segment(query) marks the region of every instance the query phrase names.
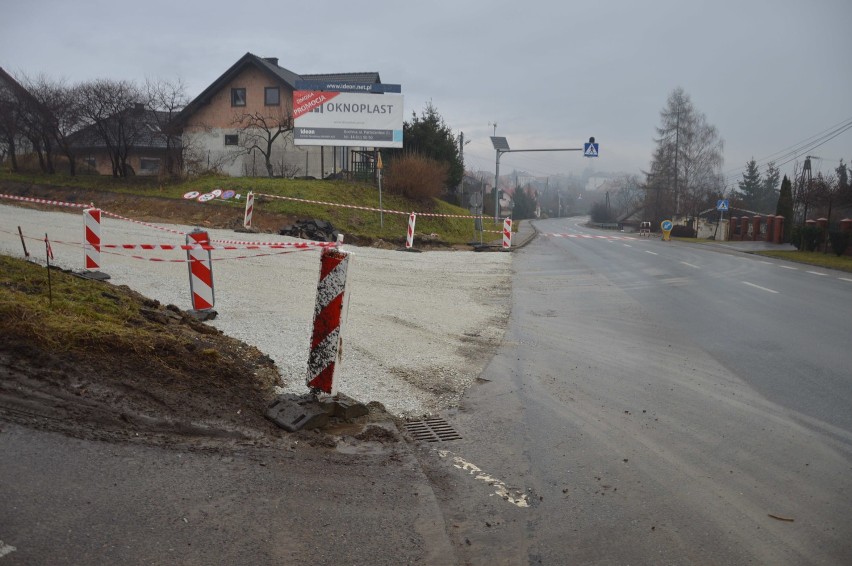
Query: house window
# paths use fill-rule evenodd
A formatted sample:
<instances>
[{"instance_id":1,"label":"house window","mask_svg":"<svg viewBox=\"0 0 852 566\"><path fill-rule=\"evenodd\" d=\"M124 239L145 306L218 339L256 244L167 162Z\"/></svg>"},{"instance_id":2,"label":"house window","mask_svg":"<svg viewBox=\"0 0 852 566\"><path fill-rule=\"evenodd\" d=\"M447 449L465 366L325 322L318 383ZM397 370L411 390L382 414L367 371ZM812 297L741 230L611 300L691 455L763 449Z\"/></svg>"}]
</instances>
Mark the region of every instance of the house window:
<instances>
[{"instance_id":1,"label":"house window","mask_svg":"<svg viewBox=\"0 0 852 566\"><path fill-rule=\"evenodd\" d=\"M280 106L280 89L277 87L265 87L265 106Z\"/></svg>"},{"instance_id":2,"label":"house window","mask_svg":"<svg viewBox=\"0 0 852 566\"><path fill-rule=\"evenodd\" d=\"M238 145L238 136L237 134L233 134L231 135L225 135L224 138L224 142L226 146L234 146Z\"/></svg>"},{"instance_id":3,"label":"house window","mask_svg":"<svg viewBox=\"0 0 852 566\"><path fill-rule=\"evenodd\" d=\"M231 88L231 106L237 107L238 106L246 106L246 88Z\"/></svg>"},{"instance_id":4,"label":"house window","mask_svg":"<svg viewBox=\"0 0 852 566\"><path fill-rule=\"evenodd\" d=\"M93 169L96 169L96 161L95 157L86 157L82 160L87 166Z\"/></svg>"},{"instance_id":5,"label":"house window","mask_svg":"<svg viewBox=\"0 0 852 566\"><path fill-rule=\"evenodd\" d=\"M140 158L140 171L143 173L158 173L160 169L160 158Z\"/></svg>"}]
</instances>

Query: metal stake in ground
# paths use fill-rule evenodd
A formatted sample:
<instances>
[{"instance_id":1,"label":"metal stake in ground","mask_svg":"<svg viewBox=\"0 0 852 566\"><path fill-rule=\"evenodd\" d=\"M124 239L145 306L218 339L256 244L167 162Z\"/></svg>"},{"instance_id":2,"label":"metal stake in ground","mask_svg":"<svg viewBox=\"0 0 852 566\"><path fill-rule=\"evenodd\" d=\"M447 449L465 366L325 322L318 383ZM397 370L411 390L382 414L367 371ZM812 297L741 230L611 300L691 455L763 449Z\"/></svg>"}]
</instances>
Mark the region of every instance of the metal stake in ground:
<instances>
[{"instance_id":1,"label":"metal stake in ground","mask_svg":"<svg viewBox=\"0 0 852 566\"><path fill-rule=\"evenodd\" d=\"M18 226L18 230L23 249L24 253L26 259L29 260L30 256L29 252L27 250L25 240L20 226Z\"/></svg>"},{"instance_id":2,"label":"metal stake in ground","mask_svg":"<svg viewBox=\"0 0 852 566\"><path fill-rule=\"evenodd\" d=\"M45 233L46 264L48 276L49 299L49 303L52 307L52 285L50 273L50 260L53 259L53 254L52 249L50 245L47 233Z\"/></svg>"}]
</instances>

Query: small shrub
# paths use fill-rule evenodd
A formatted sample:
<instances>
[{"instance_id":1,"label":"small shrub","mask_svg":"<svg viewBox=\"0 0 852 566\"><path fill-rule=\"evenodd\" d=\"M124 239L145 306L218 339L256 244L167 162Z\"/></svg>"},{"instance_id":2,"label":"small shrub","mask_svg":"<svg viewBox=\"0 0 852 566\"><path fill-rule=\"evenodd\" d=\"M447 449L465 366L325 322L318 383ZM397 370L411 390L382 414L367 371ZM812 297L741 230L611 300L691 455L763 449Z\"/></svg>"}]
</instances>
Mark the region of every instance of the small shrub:
<instances>
[{"instance_id":1,"label":"small shrub","mask_svg":"<svg viewBox=\"0 0 852 566\"><path fill-rule=\"evenodd\" d=\"M799 249L811 252L816 250L821 240L822 232L820 229L814 226L806 226L799 230L797 236L798 236L800 245Z\"/></svg>"},{"instance_id":2,"label":"small shrub","mask_svg":"<svg viewBox=\"0 0 852 566\"><path fill-rule=\"evenodd\" d=\"M829 231L829 237L833 251L838 257L844 255L848 247L850 239L850 234L847 232Z\"/></svg>"},{"instance_id":3,"label":"small shrub","mask_svg":"<svg viewBox=\"0 0 852 566\"><path fill-rule=\"evenodd\" d=\"M689 226L679 225L674 225L671 232L671 237L696 238L697 234L693 228Z\"/></svg>"},{"instance_id":4,"label":"small shrub","mask_svg":"<svg viewBox=\"0 0 852 566\"><path fill-rule=\"evenodd\" d=\"M444 190L448 173L448 166L435 160L421 156L417 154L409 153L395 159L389 163L384 178L384 188L391 194L397 194L413 200L426 200L440 196Z\"/></svg>"}]
</instances>

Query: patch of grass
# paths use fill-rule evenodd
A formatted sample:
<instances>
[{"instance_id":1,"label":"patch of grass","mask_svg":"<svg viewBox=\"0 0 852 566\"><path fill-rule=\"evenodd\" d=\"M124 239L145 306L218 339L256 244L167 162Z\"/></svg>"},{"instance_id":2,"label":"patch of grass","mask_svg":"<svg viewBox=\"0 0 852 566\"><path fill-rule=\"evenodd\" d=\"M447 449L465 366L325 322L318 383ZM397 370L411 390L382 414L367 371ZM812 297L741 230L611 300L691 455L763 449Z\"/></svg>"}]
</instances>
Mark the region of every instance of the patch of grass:
<instances>
[{"instance_id":1,"label":"patch of grass","mask_svg":"<svg viewBox=\"0 0 852 566\"><path fill-rule=\"evenodd\" d=\"M848 256L837 256L833 254L827 254L820 252L816 252L798 251L794 250L792 251L760 251L755 253L759 255L820 267L848 272L852 272L852 257Z\"/></svg>"},{"instance_id":2,"label":"patch of grass","mask_svg":"<svg viewBox=\"0 0 852 566\"><path fill-rule=\"evenodd\" d=\"M45 267L23 260L0 256L0 335L29 341L49 351L58 352L79 350L102 351L117 349L136 352L149 351L159 342L156 328L139 315L139 304L124 293L115 293L112 288L57 270L50 271L50 290L48 284L48 273Z\"/></svg>"},{"instance_id":3,"label":"patch of grass","mask_svg":"<svg viewBox=\"0 0 852 566\"><path fill-rule=\"evenodd\" d=\"M145 178L116 179L111 177L90 175L75 176L1 173L0 179L36 185L40 184L161 198L182 199L183 195L191 191L206 193L215 189L232 190L241 195L241 200L213 200L206 205L234 208L235 215L241 217L247 192L330 203L318 204L256 196L254 210L283 214L305 219L314 218L330 221L342 234L373 239L404 240L410 212L456 215L469 215L469 211L438 199L412 200L401 196L384 193L382 197L383 210L402 213L385 212L383 222L379 210L364 210L334 205L346 205L379 209L379 195L377 187L369 184L345 181L305 180L272 178L239 178L220 176L209 176L183 181L161 181ZM474 232L474 220L469 218L439 218L419 215L416 222L415 235L437 234L437 240L451 245L466 243L472 239ZM485 217L485 228L490 230L490 224Z\"/></svg>"}]
</instances>

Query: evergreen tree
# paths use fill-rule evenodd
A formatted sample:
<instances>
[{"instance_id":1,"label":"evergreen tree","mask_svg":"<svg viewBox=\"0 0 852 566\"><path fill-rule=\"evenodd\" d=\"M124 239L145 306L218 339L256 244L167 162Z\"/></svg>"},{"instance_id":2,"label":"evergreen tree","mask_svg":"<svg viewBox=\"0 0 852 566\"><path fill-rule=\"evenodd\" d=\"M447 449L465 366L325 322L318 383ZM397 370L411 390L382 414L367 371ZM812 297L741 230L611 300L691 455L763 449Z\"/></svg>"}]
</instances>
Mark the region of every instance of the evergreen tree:
<instances>
[{"instance_id":1,"label":"evergreen tree","mask_svg":"<svg viewBox=\"0 0 852 566\"><path fill-rule=\"evenodd\" d=\"M837 174L838 184L838 188L842 191L848 189L850 185L849 178L848 169L841 158L840 160L839 166L834 170Z\"/></svg>"},{"instance_id":2,"label":"evergreen tree","mask_svg":"<svg viewBox=\"0 0 852 566\"><path fill-rule=\"evenodd\" d=\"M849 169L841 158L839 166L835 170L837 177L837 201L840 206L852 206L852 180L850 180Z\"/></svg>"},{"instance_id":3,"label":"evergreen tree","mask_svg":"<svg viewBox=\"0 0 852 566\"><path fill-rule=\"evenodd\" d=\"M527 219L535 218L536 205L537 205L535 197L527 191L531 189L527 189L516 187L512 197L513 203L512 216L514 220Z\"/></svg>"},{"instance_id":4,"label":"evergreen tree","mask_svg":"<svg viewBox=\"0 0 852 566\"><path fill-rule=\"evenodd\" d=\"M774 162L770 162L767 166L767 169L763 178L761 201L758 211L764 213L769 213L774 209L778 201L779 195L779 184L781 179L780 170L776 167Z\"/></svg>"},{"instance_id":5,"label":"evergreen tree","mask_svg":"<svg viewBox=\"0 0 852 566\"><path fill-rule=\"evenodd\" d=\"M784 242L789 242L791 233L794 216L794 208L792 190L792 184L786 175L784 175L781 186L775 214L784 217Z\"/></svg>"},{"instance_id":6,"label":"evergreen tree","mask_svg":"<svg viewBox=\"0 0 852 566\"><path fill-rule=\"evenodd\" d=\"M456 188L460 183L464 174L464 166L460 157L458 143L456 138L434 106L430 101L419 116L412 112L412 120L403 124L403 153L413 153L430 158L448 167L447 180L447 187Z\"/></svg>"},{"instance_id":7,"label":"evergreen tree","mask_svg":"<svg viewBox=\"0 0 852 566\"><path fill-rule=\"evenodd\" d=\"M746 165L746 170L743 174L743 178L738 184L745 208L754 211L759 211L761 205L763 188L763 183L756 162L753 158Z\"/></svg>"}]
</instances>

